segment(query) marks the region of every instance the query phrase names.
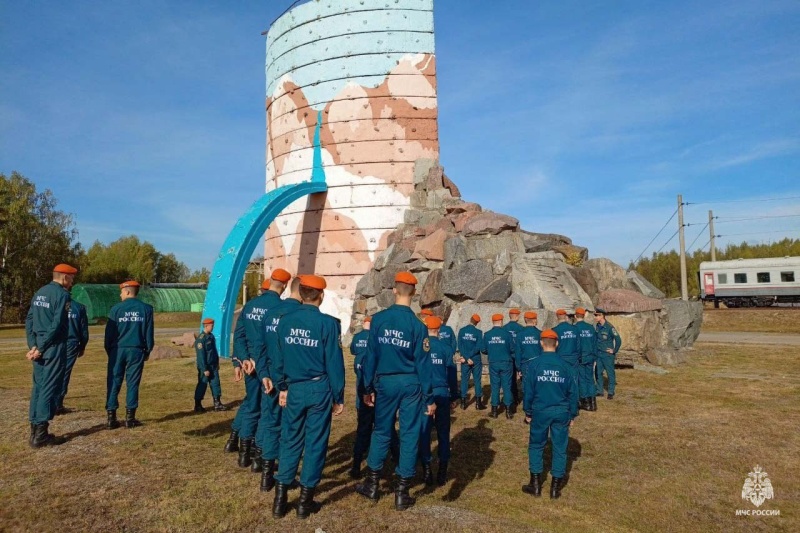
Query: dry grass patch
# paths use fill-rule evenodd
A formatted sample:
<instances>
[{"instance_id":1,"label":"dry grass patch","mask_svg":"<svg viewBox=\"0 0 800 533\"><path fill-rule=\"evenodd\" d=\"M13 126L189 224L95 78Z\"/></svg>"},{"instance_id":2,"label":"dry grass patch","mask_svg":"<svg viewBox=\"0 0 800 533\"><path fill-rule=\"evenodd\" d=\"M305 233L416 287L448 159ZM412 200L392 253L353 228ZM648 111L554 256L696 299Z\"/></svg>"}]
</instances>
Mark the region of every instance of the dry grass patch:
<instances>
[{"instance_id":1,"label":"dry grass patch","mask_svg":"<svg viewBox=\"0 0 800 533\"><path fill-rule=\"evenodd\" d=\"M793 333L800 334L800 307L792 308L771 308L733 309L720 309L706 308L704 312L702 330L710 332L720 332L737 331L771 333Z\"/></svg>"}]
</instances>

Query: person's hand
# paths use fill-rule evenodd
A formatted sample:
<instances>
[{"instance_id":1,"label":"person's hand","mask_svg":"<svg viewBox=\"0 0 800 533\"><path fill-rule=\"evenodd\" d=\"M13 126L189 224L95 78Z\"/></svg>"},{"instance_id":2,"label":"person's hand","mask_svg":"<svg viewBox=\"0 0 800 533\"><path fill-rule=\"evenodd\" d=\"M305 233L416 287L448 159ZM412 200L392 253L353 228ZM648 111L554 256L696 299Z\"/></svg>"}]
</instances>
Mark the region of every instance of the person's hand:
<instances>
[{"instance_id":1,"label":"person's hand","mask_svg":"<svg viewBox=\"0 0 800 533\"><path fill-rule=\"evenodd\" d=\"M285 391L280 391L279 396L279 404L281 407L285 407L287 402L288 392L288 390L283 390Z\"/></svg>"},{"instance_id":2,"label":"person's hand","mask_svg":"<svg viewBox=\"0 0 800 533\"><path fill-rule=\"evenodd\" d=\"M470 366L474 366L474 361L472 359L468 359L467 362L468 365Z\"/></svg>"},{"instance_id":3,"label":"person's hand","mask_svg":"<svg viewBox=\"0 0 800 533\"><path fill-rule=\"evenodd\" d=\"M574 419L570 421L569 426L570 428L573 427L574 423Z\"/></svg>"},{"instance_id":4,"label":"person's hand","mask_svg":"<svg viewBox=\"0 0 800 533\"><path fill-rule=\"evenodd\" d=\"M462 356L459 360L459 363L464 364L468 361L463 357Z\"/></svg>"},{"instance_id":5,"label":"person's hand","mask_svg":"<svg viewBox=\"0 0 800 533\"><path fill-rule=\"evenodd\" d=\"M362 399L365 405L369 407L374 407L375 405L375 393L370 393L372 394L365 394Z\"/></svg>"},{"instance_id":6,"label":"person's hand","mask_svg":"<svg viewBox=\"0 0 800 533\"><path fill-rule=\"evenodd\" d=\"M207 370L203 372L205 377L209 377L211 376L211 372Z\"/></svg>"},{"instance_id":7,"label":"person's hand","mask_svg":"<svg viewBox=\"0 0 800 533\"><path fill-rule=\"evenodd\" d=\"M604 350L606 351L606 353L613 354L613 350L609 348L609 349Z\"/></svg>"},{"instance_id":8,"label":"person's hand","mask_svg":"<svg viewBox=\"0 0 800 533\"><path fill-rule=\"evenodd\" d=\"M517 374L517 378L520 379L521 379L522 375L521 371L518 371Z\"/></svg>"},{"instance_id":9,"label":"person's hand","mask_svg":"<svg viewBox=\"0 0 800 533\"><path fill-rule=\"evenodd\" d=\"M456 401L452 401L450 404L450 409L451 413L455 411L458 402Z\"/></svg>"},{"instance_id":10,"label":"person's hand","mask_svg":"<svg viewBox=\"0 0 800 533\"><path fill-rule=\"evenodd\" d=\"M532 422L532 418L530 416L526 416L525 418L525 422L529 424Z\"/></svg>"},{"instance_id":11,"label":"person's hand","mask_svg":"<svg viewBox=\"0 0 800 533\"><path fill-rule=\"evenodd\" d=\"M265 394L270 394L272 391L274 387L271 379L269 378L263 378L262 381L264 388Z\"/></svg>"},{"instance_id":12,"label":"person's hand","mask_svg":"<svg viewBox=\"0 0 800 533\"><path fill-rule=\"evenodd\" d=\"M240 367L234 367L234 382L238 382L242 380L243 379L243 375L242 368Z\"/></svg>"},{"instance_id":13,"label":"person's hand","mask_svg":"<svg viewBox=\"0 0 800 533\"><path fill-rule=\"evenodd\" d=\"M432 404L427 406L426 413L424 413L428 416L432 416L435 414L436 410L436 404Z\"/></svg>"},{"instance_id":14,"label":"person's hand","mask_svg":"<svg viewBox=\"0 0 800 533\"><path fill-rule=\"evenodd\" d=\"M251 359L247 359L241 362L242 370L248 375L252 375L255 371L255 362Z\"/></svg>"},{"instance_id":15,"label":"person's hand","mask_svg":"<svg viewBox=\"0 0 800 533\"><path fill-rule=\"evenodd\" d=\"M344 409L344 403L340 404L334 403L332 409L333 416L338 416L343 413Z\"/></svg>"},{"instance_id":16,"label":"person's hand","mask_svg":"<svg viewBox=\"0 0 800 533\"><path fill-rule=\"evenodd\" d=\"M26 358L31 361L33 361L41 357L41 353L39 351L37 347L32 347L26 354Z\"/></svg>"}]
</instances>

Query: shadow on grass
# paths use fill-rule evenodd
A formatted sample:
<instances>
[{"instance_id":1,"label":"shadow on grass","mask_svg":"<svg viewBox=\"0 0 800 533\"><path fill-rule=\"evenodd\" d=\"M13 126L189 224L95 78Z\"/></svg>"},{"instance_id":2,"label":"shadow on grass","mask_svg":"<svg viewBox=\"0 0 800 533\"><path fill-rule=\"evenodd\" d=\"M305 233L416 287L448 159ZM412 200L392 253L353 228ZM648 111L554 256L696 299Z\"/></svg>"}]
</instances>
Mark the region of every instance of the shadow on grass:
<instances>
[{"instance_id":1,"label":"shadow on grass","mask_svg":"<svg viewBox=\"0 0 800 533\"><path fill-rule=\"evenodd\" d=\"M318 493L324 493L332 489L338 489L328 495L320 502L323 504L330 504L341 500L349 495L354 493L355 483L341 480L341 475L350 469L351 464L353 447L356 435L356 430L344 435L335 443L329 447L325 465L326 475L336 479L330 479L320 484L317 490Z\"/></svg>"},{"instance_id":2,"label":"shadow on grass","mask_svg":"<svg viewBox=\"0 0 800 533\"><path fill-rule=\"evenodd\" d=\"M562 483L562 487L566 487L570 479L570 473L572 469L573 463L579 459L582 453L582 446L578 440L570 436L568 440L567 451L567 457L566 474ZM552 443L549 439L548 442L543 453L543 458L544 472L551 472L552 466Z\"/></svg>"},{"instance_id":3,"label":"shadow on grass","mask_svg":"<svg viewBox=\"0 0 800 533\"><path fill-rule=\"evenodd\" d=\"M450 474L454 480L444 498L445 501L454 501L458 499L469 484L483 477L485 473L494 461L496 452L490 448L494 440L493 431L488 425L489 421L485 419L480 419L477 426L463 429L451 440L452 457L459 458L457 468L451 469Z\"/></svg>"},{"instance_id":4,"label":"shadow on grass","mask_svg":"<svg viewBox=\"0 0 800 533\"><path fill-rule=\"evenodd\" d=\"M229 435L231 431L232 418L229 420L222 420L209 425L204 428L185 431L184 435L191 437L211 437L215 438Z\"/></svg>"},{"instance_id":5,"label":"shadow on grass","mask_svg":"<svg viewBox=\"0 0 800 533\"><path fill-rule=\"evenodd\" d=\"M98 424L93 426L76 431L64 434L61 436L68 441L78 437L88 436L106 430L106 424Z\"/></svg>"},{"instance_id":6,"label":"shadow on grass","mask_svg":"<svg viewBox=\"0 0 800 533\"><path fill-rule=\"evenodd\" d=\"M151 421L155 423L162 423L180 419L192 416L202 416L208 413L214 412L212 407L207 407L206 413L198 413L193 410L176 412ZM242 403L241 400L237 400L228 404L227 405L229 411L234 411ZM200 434L206 435L205 430L196 430L196 431L204 432ZM230 428L230 420L226 422L228 428ZM216 423L208 427L210 428L216 426ZM189 434L190 432L185 433Z\"/></svg>"}]
</instances>

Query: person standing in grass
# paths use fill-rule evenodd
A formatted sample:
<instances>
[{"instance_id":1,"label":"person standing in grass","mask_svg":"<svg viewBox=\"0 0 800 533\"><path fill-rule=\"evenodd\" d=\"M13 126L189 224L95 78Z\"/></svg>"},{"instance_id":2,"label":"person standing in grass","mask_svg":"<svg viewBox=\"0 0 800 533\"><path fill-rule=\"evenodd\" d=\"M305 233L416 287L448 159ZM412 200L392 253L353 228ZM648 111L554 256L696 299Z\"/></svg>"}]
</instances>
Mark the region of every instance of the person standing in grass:
<instances>
[{"instance_id":1,"label":"person standing in grass","mask_svg":"<svg viewBox=\"0 0 800 533\"><path fill-rule=\"evenodd\" d=\"M483 333L476 327L482 318L478 315L473 313L469 324L459 330L458 337L458 343L459 361L461 365L461 406L462 410L466 409L469 386L469 379L471 375L473 380L476 410L483 410L487 407L483 404L482 389L482 372L483 364L480 350L483 342Z\"/></svg>"},{"instance_id":2,"label":"person standing in grass","mask_svg":"<svg viewBox=\"0 0 800 533\"><path fill-rule=\"evenodd\" d=\"M599 308L595 310L595 318L596 322L595 329L596 333L597 359L596 375L597 385L596 396L603 396L603 372L605 371L608 377L608 400L613 400L615 393L616 378L615 377L615 357L621 347L622 341L615 327L606 320L605 315L605 310Z\"/></svg>"},{"instance_id":3,"label":"person standing in grass","mask_svg":"<svg viewBox=\"0 0 800 533\"><path fill-rule=\"evenodd\" d=\"M78 358L83 356L84 352L89 340L88 320L85 306L72 299L68 315L68 337L63 382L57 405L56 415L66 414L69 410L64 405L73 368Z\"/></svg>"},{"instance_id":4,"label":"person standing in grass","mask_svg":"<svg viewBox=\"0 0 800 533\"><path fill-rule=\"evenodd\" d=\"M205 412L202 402L209 384L212 392L214 411L224 411L228 409L221 403L221 386L219 374L219 357L215 338L213 334L214 322L213 318L205 318L202 322L204 331L197 338L195 342L198 374L198 381L195 391L195 412Z\"/></svg>"}]
</instances>

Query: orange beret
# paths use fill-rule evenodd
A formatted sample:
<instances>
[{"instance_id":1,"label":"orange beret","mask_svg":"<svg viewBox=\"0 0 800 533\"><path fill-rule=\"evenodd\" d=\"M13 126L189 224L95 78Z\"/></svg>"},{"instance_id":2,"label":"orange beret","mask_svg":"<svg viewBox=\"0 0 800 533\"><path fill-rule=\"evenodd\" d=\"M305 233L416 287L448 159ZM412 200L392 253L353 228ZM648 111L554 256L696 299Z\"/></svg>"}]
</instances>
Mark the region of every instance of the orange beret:
<instances>
[{"instance_id":1,"label":"orange beret","mask_svg":"<svg viewBox=\"0 0 800 533\"><path fill-rule=\"evenodd\" d=\"M137 281L133 280L129 280L124 282L120 284L120 288L136 287L140 287L140 285Z\"/></svg>"},{"instance_id":2,"label":"orange beret","mask_svg":"<svg viewBox=\"0 0 800 533\"><path fill-rule=\"evenodd\" d=\"M372 318L371 316L365 316L364 320L363 318L363 323L367 323L371 322Z\"/></svg>"},{"instance_id":3,"label":"orange beret","mask_svg":"<svg viewBox=\"0 0 800 533\"><path fill-rule=\"evenodd\" d=\"M477 314L473 314L471 317L472 320L476 322L476 323L481 321L481 317Z\"/></svg>"},{"instance_id":4,"label":"orange beret","mask_svg":"<svg viewBox=\"0 0 800 533\"><path fill-rule=\"evenodd\" d=\"M283 269L279 268L273 270L271 275L271 279L275 280L282 283L287 283L292 277L290 273Z\"/></svg>"},{"instance_id":5,"label":"orange beret","mask_svg":"<svg viewBox=\"0 0 800 533\"><path fill-rule=\"evenodd\" d=\"M493 314L492 317L492 321L502 321L503 319L503 315L498 313L499 314Z\"/></svg>"},{"instance_id":6,"label":"orange beret","mask_svg":"<svg viewBox=\"0 0 800 533\"><path fill-rule=\"evenodd\" d=\"M508 311L509 315L518 315L520 314L520 310L516 308L512 308L509 312Z\"/></svg>"},{"instance_id":7,"label":"orange beret","mask_svg":"<svg viewBox=\"0 0 800 533\"><path fill-rule=\"evenodd\" d=\"M66 274L73 275L77 274L78 270L70 265L61 263L55 266L53 272Z\"/></svg>"},{"instance_id":8,"label":"orange beret","mask_svg":"<svg viewBox=\"0 0 800 533\"><path fill-rule=\"evenodd\" d=\"M524 318L527 319L537 319L538 316L536 312L530 311L526 311L524 314Z\"/></svg>"},{"instance_id":9,"label":"orange beret","mask_svg":"<svg viewBox=\"0 0 800 533\"><path fill-rule=\"evenodd\" d=\"M263 280L260 287L262 290L268 290L270 286L270 280L268 279Z\"/></svg>"},{"instance_id":10,"label":"orange beret","mask_svg":"<svg viewBox=\"0 0 800 533\"><path fill-rule=\"evenodd\" d=\"M555 314L558 316L563 316L567 315L566 311L563 309L558 309Z\"/></svg>"},{"instance_id":11,"label":"orange beret","mask_svg":"<svg viewBox=\"0 0 800 533\"><path fill-rule=\"evenodd\" d=\"M428 329L439 329L442 324L442 319L438 317L434 316L427 316L424 321Z\"/></svg>"},{"instance_id":12,"label":"orange beret","mask_svg":"<svg viewBox=\"0 0 800 533\"><path fill-rule=\"evenodd\" d=\"M586 312L587 311L583 308L579 307L580 308L576 308L575 313L576 315L585 316Z\"/></svg>"},{"instance_id":13,"label":"orange beret","mask_svg":"<svg viewBox=\"0 0 800 533\"><path fill-rule=\"evenodd\" d=\"M324 290L327 285L325 280L323 277L314 275L299 275L300 281L300 285L304 287L316 289L320 290Z\"/></svg>"},{"instance_id":14,"label":"orange beret","mask_svg":"<svg viewBox=\"0 0 800 533\"><path fill-rule=\"evenodd\" d=\"M421 315L426 316L434 316L434 312L430 309L422 309L420 313Z\"/></svg>"},{"instance_id":15,"label":"orange beret","mask_svg":"<svg viewBox=\"0 0 800 533\"><path fill-rule=\"evenodd\" d=\"M205 318L202 322L202 324L206 325L207 324L214 324L214 320L211 318Z\"/></svg>"},{"instance_id":16,"label":"orange beret","mask_svg":"<svg viewBox=\"0 0 800 533\"><path fill-rule=\"evenodd\" d=\"M416 285L418 282L416 278L412 273L403 271L405 272L400 272L396 274L395 278L395 282L403 283L411 285Z\"/></svg>"},{"instance_id":17,"label":"orange beret","mask_svg":"<svg viewBox=\"0 0 800 533\"><path fill-rule=\"evenodd\" d=\"M558 335L557 334L554 330L550 329L546 330L541 333L541 338L553 339L557 340L558 339Z\"/></svg>"}]
</instances>

